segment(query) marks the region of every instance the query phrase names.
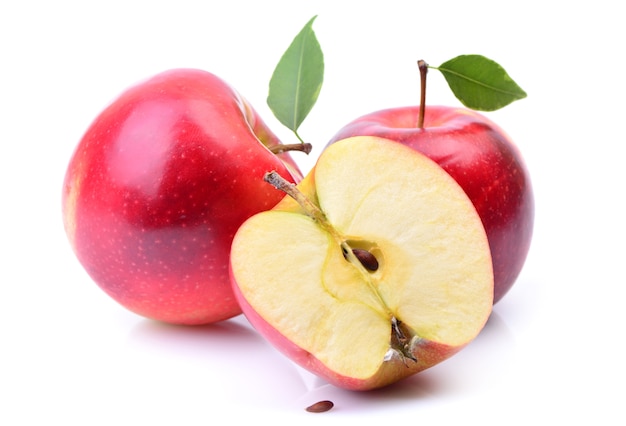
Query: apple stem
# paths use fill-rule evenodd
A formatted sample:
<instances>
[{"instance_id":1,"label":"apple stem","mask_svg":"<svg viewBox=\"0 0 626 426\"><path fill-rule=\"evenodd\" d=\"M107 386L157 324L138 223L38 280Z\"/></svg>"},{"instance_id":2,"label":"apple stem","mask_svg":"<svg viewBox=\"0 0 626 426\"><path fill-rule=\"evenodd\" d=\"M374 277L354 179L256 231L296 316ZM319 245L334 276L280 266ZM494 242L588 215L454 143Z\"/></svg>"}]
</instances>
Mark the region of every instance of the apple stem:
<instances>
[{"instance_id":1,"label":"apple stem","mask_svg":"<svg viewBox=\"0 0 626 426\"><path fill-rule=\"evenodd\" d=\"M277 189L284 192L292 198L304 209L307 214L321 225L336 238L338 237L336 231L330 226L326 217L319 207L309 200L296 186L296 185L288 181L275 171L271 171L266 173L264 177L265 181L273 186Z\"/></svg>"},{"instance_id":2,"label":"apple stem","mask_svg":"<svg viewBox=\"0 0 626 426\"><path fill-rule=\"evenodd\" d=\"M420 130L424 128L424 122L426 103L426 85L428 69L428 64L423 60L418 60L418 66L420 73L420 104L418 122L417 126Z\"/></svg>"},{"instance_id":3,"label":"apple stem","mask_svg":"<svg viewBox=\"0 0 626 426\"><path fill-rule=\"evenodd\" d=\"M276 144L267 148L274 154L278 154L291 151L299 151L303 152L308 155L312 149L312 144L308 143L296 143L292 144Z\"/></svg>"}]
</instances>

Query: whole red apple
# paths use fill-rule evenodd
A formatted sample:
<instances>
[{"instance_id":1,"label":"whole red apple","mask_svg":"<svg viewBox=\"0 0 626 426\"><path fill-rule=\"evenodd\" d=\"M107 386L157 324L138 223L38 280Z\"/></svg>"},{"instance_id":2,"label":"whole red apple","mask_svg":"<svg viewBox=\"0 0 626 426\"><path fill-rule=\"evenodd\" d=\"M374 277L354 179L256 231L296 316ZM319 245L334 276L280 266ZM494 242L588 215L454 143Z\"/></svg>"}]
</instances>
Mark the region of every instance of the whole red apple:
<instances>
[{"instance_id":1,"label":"whole red apple","mask_svg":"<svg viewBox=\"0 0 626 426\"><path fill-rule=\"evenodd\" d=\"M205 70L177 69L159 74L125 91L95 119L79 143L67 168L62 195L64 226L76 256L91 277L108 295L133 312L152 319L178 324L205 324L230 318L241 312L229 282L229 252L232 239L240 224L255 213L272 208L283 196L262 180L266 171L276 169L296 182L302 177L288 153L274 154L269 148L284 147L247 102L223 80Z\"/></svg>"},{"instance_id":2,"label":"whole red apple","mask_svg":"<svg viewBox=\"0 0 626 426\"><path fill-rule=\"evenodd\" d=\"M331 139L330 143L353 136L368 135L383 137L400 142L421 152L436 162L456 180L472 201L481 218L487 234L492 256L494 272L494 304L504 296L515 282L525 262L531 241L534 219L534 200L529 174L519 150L501 128L481 114L469 109L443 106L426 106L424 113L423 127L418 126L420 107L404 107L387 109L371 113L358 118L345 126Z\"/></svg>"}]
</instances>

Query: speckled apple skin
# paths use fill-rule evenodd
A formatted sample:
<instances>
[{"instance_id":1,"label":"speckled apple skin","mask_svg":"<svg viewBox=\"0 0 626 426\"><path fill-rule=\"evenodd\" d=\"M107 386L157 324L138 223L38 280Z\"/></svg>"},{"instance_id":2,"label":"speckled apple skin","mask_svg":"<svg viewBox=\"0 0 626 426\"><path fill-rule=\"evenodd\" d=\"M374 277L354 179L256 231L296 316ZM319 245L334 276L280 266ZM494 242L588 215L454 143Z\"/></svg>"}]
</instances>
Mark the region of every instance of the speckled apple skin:
<instances>
[{"instance_id":1,"label":"speckled apple skin","mask_svg":"<svg viewBox=\"0 0 626 426\"><path fill-rule=\"evenodd\" d=\"M191 69L176 69L159 74L128 89L95 119L76 148L67 169L62 194L64 226L76 256L93 280L110 296L126 308L144 317L175 324L206 324L226 319L242 313L230 286L228 272L230 244L239 225L253 214L270 209L282 198L282 194L263 181L264 172L275 170L295 182L302 178L289 154L274 155L264 146L280 143L247 102L223 80L206 71Z\"/></svg>"}]
</instances>

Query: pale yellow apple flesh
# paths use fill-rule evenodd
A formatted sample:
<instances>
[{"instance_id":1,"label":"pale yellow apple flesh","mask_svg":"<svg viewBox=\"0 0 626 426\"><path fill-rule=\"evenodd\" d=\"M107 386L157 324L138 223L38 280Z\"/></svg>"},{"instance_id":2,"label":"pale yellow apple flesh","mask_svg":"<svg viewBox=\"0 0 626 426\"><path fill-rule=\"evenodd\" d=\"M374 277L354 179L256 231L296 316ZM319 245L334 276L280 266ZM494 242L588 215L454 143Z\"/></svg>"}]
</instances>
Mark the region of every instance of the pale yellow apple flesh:
<instances>
[{"instance_id":1,"label":"pale yellow apple flesh","mask_svg":"<svg viewBox=\"0 0 626 426\"><path fill-rule=\"evenodd\" d=\"M239 230L234 240L231 253L231 274L240 295L259 317L293 344L312 355L334 374L365 381L379 372L392 353L400 354L404 364L421 363L419 349L426 341L453 348L464 346L480 332L491 312L493 289L492 263L485 231L473 205L458 184L438 165L415 151L394 142L374 137L358 137L335 143L323 152L313 170L298 186L302 194L319 207L327 224L313 218L295 201L287 196L274 210L252 216ZM378 269L369 272L345 247L365 249L377 258ZM397 324L402 324L405 348L398 348Z\"/></svg>"}]
</instances>

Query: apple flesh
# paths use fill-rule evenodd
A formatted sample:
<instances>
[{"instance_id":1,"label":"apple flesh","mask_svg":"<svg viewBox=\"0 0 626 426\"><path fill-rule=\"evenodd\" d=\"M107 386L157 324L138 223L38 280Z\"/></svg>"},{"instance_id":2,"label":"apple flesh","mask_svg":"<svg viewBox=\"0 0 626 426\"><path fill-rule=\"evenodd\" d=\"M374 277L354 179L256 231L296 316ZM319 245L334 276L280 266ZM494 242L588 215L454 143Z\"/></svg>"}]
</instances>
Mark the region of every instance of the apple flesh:
<instances>
[{"instance_id":1,"label":"apple flesh","mask_svg":"<svg viewBox=\"0 0 626 426\"><path fill-rule=\"evenodd\" d=\"M366 390L385 386L430 367L448 358L465 346L480 332L490 314L493 300L493 276L491 256L485 231L473 204L458 184L436 163L414 150L392 141L374 137L357 137L340 141L326 148L311 171L295 189L273 209L253 216L242 225L234 238L231 253L231 277L236 296L249 322L274 345L298 364L339 387L356 390Z\"/></svg>"},{"instance_id":2,"label":"apple flesh","mask_svg":"<svg viewBox=\"0 0 626 426\"><path fill-rule=\"evenodd\" d=\"M217 76L202 70L176 69L159 74L125 91L95 119L76 148L67 169L62 194L64 226L78 260L97 284L112 298L130 310L145 317L174 324L206 324L226 319L242 313L230 287L228 272L230 244L238 226L255 213L272 208L283 197L262 180L267 169L279 169L282 175L294 181L302 178L289 153L273 154L268 148L281 144L245 99Z\"/></svg>"},{"instance_id":3,"label":"apple flesh","mask_svg":"<svg viewBox=\"0 0 626 426\"><path fill-rule=\"evenodd\" d=\"M468 109L442 106L428 106L425 111L424 128L418 128L419 107L392 108L371 113L356 119L337 132L330 143L353 136L370 135L395 140L424 154L435 161L449 173L465 191L474 204L485 227L492 253L494 272L494 303L498 302L510 289L518 278L526 259L531 242L534 219L534 200L529 174L521 154L508 135L497 125L479 113Z\"/></svg>"}]
</instances>

